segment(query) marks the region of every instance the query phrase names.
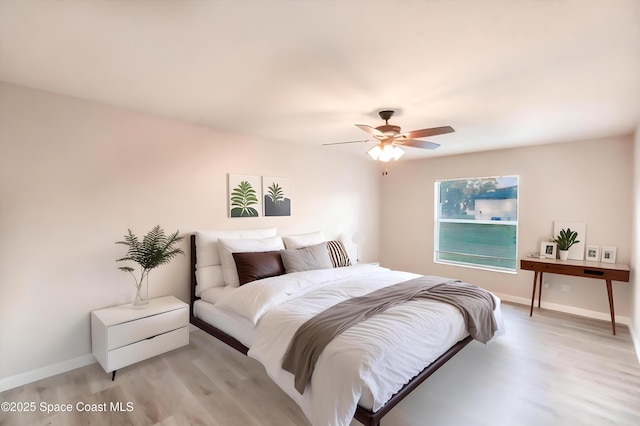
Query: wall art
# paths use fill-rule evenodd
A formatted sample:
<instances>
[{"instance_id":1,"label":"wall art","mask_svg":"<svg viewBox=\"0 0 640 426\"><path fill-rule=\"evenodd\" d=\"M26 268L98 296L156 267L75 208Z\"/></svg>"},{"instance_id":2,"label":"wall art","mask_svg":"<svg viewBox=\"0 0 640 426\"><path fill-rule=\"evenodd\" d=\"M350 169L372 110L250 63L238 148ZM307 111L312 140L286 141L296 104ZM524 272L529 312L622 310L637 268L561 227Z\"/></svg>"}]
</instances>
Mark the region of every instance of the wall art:
<instances>
[{"instance_id":1,"label":"wall art","mask_svg":"<svg viewBox=\"0 0 640 426\"><path fill-rule=\"evenodd\" d=\"M238 217L259 217L262 209L260 190L260 176L243 175L235 174L228 174L228 205L229 217L235 218Z\"/></svg>"},{"instance_id":2,"label":"wall art","mask_svg":"<svg viewBox=\"0 0 640 426\"><path fill-rule=\"evenodd\" d=\"M262 186L264 213L264 217L271 216L291 216L291 199L290 182L288 178L266 176L262 176Z\"/></svg>"}]
</instances>

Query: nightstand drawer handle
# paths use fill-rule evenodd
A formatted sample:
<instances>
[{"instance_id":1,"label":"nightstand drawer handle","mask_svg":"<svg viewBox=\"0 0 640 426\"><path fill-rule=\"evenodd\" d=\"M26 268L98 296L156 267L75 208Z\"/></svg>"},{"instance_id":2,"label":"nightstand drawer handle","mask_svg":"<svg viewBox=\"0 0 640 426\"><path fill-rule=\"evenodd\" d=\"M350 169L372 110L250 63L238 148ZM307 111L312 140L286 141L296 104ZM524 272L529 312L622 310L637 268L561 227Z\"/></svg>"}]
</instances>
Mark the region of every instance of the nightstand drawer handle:
<instances>
[{"instance_id":1,"label":"nightstand drawer handle","mask_svg":"<svg viewBox=\"0 0 640 426\"><path fill-rule=\"evenodd\" d=\"M176 331L174 330L169 331L164 333L157 334L146 338L145 340L150 340L162 335L169 333L172 331Z\"/></svg>"},{"instance_id":2,"label":"nightstand drawer handle","mask_svg":"<svg viewBox=\"0 0 640 426\"><path fill-rule=\"evenodd\" d=\"M604 275L604 272L602 271L586 269L584 269L584 274L587 275L596 275L600 276Z\"/></svg>"}]
</instances>

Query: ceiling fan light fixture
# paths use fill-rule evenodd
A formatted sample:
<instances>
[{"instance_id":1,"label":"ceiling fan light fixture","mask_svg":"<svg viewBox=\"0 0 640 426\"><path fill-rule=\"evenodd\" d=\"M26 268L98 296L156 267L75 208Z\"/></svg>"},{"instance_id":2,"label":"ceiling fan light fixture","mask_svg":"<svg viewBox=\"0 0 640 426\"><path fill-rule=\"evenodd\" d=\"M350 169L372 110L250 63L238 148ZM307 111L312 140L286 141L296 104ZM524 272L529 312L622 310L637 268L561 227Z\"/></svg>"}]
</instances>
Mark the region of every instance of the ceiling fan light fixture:
<instances>
[{"instance_id":1,"label":"ceiling fan light fixture","mask_svg":"<svg viewBox=\"0 0 640 426\"><path fill-rule=\"evenodd\" d=\"M391 160L393 157L393 149L394 148L389 145L385 145L383 148L381 153L379 157L379 161L383 162L387 162Z\"/></svg>"},{"instance_id":2,"label":"ceiling fan light fixture","mask_svg":"<svg viewBox=\"0 0 640 426\"><path fill-rule=\"evenodd\" d=\"M388 144L383 146L379 144L371 148L368 153L374 160L378 160L382 162L387 162L392 159L397 160L404 154L404 151L398 147L394 145Z\"/></svg>"},{"instance_id":3,"label":"ceiling fan light fixture","mask_svg":"<svg viewBox=\"0 0 640 426\"><path fill-rule=\"evenodd\" d=\"M393 146L393 156L394 160L398 160L404 153L404 151L400 148L396 146Z\"/></svg>"},{"instance_id":4,"label":"ceiling fan light fixture","mask_svg":"<svg viewBox=\"0 0 640 426\"><path fill-rule=\"evenodd\" d=\"M378 160L380 156L383 151L380 145L378 145L380 144L376 145L367 151L367 152L374 160Z\"/></svg>"}]
</instances>

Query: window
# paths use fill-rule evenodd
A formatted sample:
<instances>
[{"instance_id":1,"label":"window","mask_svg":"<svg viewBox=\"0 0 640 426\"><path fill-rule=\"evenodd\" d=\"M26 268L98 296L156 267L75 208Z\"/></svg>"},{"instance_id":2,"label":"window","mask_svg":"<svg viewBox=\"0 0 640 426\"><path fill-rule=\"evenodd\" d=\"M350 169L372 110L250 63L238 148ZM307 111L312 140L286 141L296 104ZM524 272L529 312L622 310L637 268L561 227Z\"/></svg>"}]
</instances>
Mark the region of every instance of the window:
<instances>
[{"instance_id":1,"label":"window","mask_svg":"<svg viewBox=\"0 0 640 426\"><path fill-rule=\"evenodd\" d=\"M436 210L434 262L476 267L506 272L516 272L517 244L518 176L506 176L504 177L484 177L437 181L435 185Z\"/></svg>"}]
</instances>

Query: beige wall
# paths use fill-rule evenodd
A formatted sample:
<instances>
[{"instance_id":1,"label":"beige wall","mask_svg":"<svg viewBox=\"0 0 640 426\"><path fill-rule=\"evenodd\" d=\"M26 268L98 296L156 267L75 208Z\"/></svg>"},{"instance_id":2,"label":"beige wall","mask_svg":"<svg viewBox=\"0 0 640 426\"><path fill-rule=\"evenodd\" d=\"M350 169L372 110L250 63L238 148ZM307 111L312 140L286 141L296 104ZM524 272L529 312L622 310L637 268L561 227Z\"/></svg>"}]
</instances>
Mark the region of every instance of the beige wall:
<instances>
[{"instance_id":1,"label":"beige wall","mask_svg":"<svg viewBox=\"0 0 640 426\"><path fill-rule=\"evenodd\" d=\"M169 233L178 229L184 234L200 229L226 229L276 226L282 234L323 230L329 237L360 232L365 235L368 243L359 250L361 260L378 259L379 168L372 162L321 148L277 146L208 128L132 112L0 83L0 389L11 377L59 363L60 370L90 360L90 310L131 301L135 291L130 276L117 270L115 260L124 254L124 247L114 244L130 228L139 235L158 223ZM292 194L292 217L229 219L226 212L226 173L280 176L290 178ZM150 296L171 294L188 301L188 257L181 257L151 273Z\"/></svg>"},{"instance_id":2,"label":"beige wall","mask_svg":"<svg viewBox=\"0 0 640 426\"><path fill-rule=\"evenodd\" d=\"M635 272L638 265L640 265L640 125L636 128L634 143L634 183L633 206L633 234L632 232L633 246L631 264L631 281L634 283L631 301L632 305L632 314L631 329L637 355L640 361L640 290L636 283L637 272Z\"/></svg>"},{"instance_id":3,"label":"beige wall","mask_svg":"<svg viewBox=\"0 0 640 426\"><path fill-rule=\"evenodd\" d=\"M631 136L512 149L407 162L384 177L382 185L381 230L381 264L393 268L462 279L482 286L501 295L506 299L528 303L531 296L533 273L526 271L510 274L433 263L434 211L434 183L435 179L516 174L520 176L518 251L520 257L539 250L540 242L553 234L553 220L582 221L587 222L586 243L617 247L617 262L629 264L631 257L631 232L634 206L632 192L633 166L633 139ZM608 319L608 303L604 282L549 274L544 277L552 286L543 292L543 305L556 309ZM631 312L631 284L613 282L616 314L628 322ZM572 290L567 293L561 291L561 284L569 284Z\"/></svg>"}]
</instances>

